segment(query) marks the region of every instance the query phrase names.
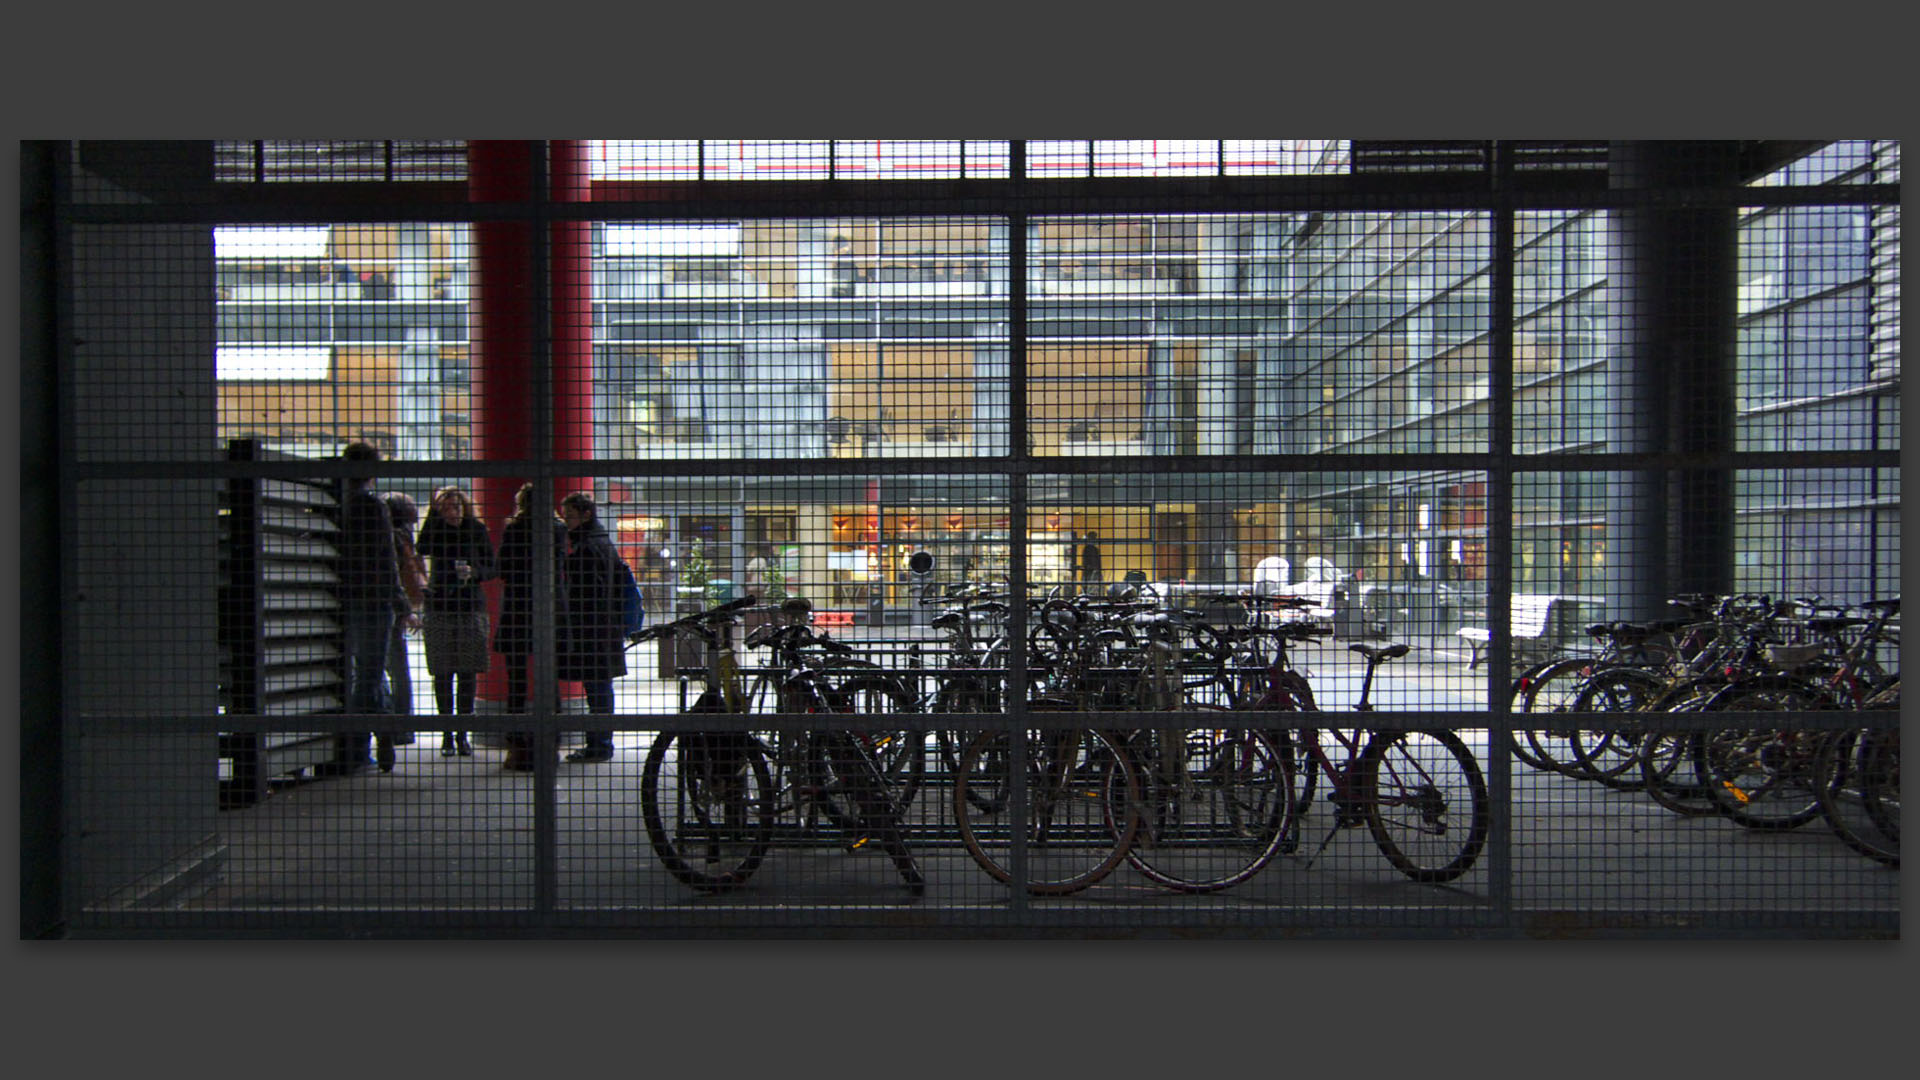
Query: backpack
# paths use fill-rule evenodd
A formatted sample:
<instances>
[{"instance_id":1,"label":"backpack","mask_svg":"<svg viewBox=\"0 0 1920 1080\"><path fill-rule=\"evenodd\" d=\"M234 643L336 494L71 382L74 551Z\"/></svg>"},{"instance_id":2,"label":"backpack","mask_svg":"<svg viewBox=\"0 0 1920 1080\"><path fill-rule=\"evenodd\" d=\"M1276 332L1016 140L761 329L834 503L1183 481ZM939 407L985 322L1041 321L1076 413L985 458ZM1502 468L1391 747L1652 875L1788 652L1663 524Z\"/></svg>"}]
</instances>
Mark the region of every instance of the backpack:
<instances>
[{"instance_id":1,"label":"backpack","mask_svg":"<svg viewBox=\"0 0 1920 1080\"><path fill-rule=\"evenodd\" d=\"M645 627L645 611L641 592L629 566L624 559L616 559L617 567L615 586L622 600L622 630L624 639L631 644Z\"/></svg>"}]
</instances>

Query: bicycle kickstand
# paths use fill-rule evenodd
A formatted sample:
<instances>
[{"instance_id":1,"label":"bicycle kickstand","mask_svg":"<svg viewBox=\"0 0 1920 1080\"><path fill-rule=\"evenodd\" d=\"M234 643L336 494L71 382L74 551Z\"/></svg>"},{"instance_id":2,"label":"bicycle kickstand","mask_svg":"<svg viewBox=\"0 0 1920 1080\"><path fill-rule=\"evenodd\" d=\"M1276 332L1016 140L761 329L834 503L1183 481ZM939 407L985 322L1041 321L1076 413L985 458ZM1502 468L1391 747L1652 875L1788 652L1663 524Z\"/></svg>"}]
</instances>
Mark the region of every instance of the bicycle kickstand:
<instances>
[{"instance_id":1,"label":"bicycle kickstand","mask_svg":"<svg viewBox=\"0 0 1920 1080\"><path fill-rule=\"evenodd\" d=\"M1303 870L1309 869L1330 843L1333 837L1342 826L1337 821L1330 829L1313 853L1309 855L1302 865Z\"/></svg>"}]
</instances>

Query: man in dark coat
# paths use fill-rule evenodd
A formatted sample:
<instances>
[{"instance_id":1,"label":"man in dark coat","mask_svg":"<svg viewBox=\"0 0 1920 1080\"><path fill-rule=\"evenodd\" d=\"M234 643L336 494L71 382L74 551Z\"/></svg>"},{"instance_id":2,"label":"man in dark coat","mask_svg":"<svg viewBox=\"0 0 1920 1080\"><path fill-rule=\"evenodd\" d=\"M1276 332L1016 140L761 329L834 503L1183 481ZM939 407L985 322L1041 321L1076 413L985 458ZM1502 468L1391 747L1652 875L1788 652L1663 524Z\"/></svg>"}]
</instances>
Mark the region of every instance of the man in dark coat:
<instances>
[{"instance_id":1,"label":"man in dark coat","mask_svg":"<svg viewBox=\"0 0 1920 1080\"><path fill-rule=\"evenodd\" d=\"M548 511L534 512L532 483L525 484L515 494L515 510L502 529L498 560L502 589L501 617L494 635L493 650L502 656L507 670L507 708L510 713L525 713L530 693L529 661L534 652L534 612L537 575L535 530L544 522L551 531L550 572L556 619L564 619L565 607L563 564L568 549L568 532L562 520ZM532 733L518 732L507 734L508 753L503 767L515 771L533 771Z\"/></svg>"},{"instance_id":2,"label":"man in dark coat","mask_svg":"<svg viewBox=\"0 0 1920 1080\"><path fill-rule=\"evenodd\" d=\"M562 517L568 529L569 550L563 566L566 583L566 608L561 625L558 678L582 682L590 715L609 715L614 711L612 680L625 675L624 600L616 586L620 557L605 528L600 524L592 494L579 490L562 500ZM610 761L615 750L611 731L587 732L585 747L567 756L570 762Z\"/></svg>"},{"instance_id":3,"label":"man in dark coat","mask_svg":"<svg viewBox=\"0 0 1920 1080\"><path fill-rule=\"evenodd\" d=\"M1093 592L1103 580L1103 563L1101 549L1098 544L1098 533L1090 531L1084 537L1085 542L1081 550L1078 564L1080 576L1088 592Z\"/></svg>"},{"instance_id":4,"label":"man in dark coat","mask_svg":"<svg viewBox=\"0 0 1920 1080\"><path fill-rule=\"evenodd\" d=\"M346 480L343 496L338 573L347 681L346 712L374 714L390 711L385 688L385 661L394 620L410 610L399 572L389 508L371 489L381 451L366 442L352 442L343 450L342 459L360 464L360 469ZM370 731L348 735L344 750L345 766L356 768L369 764ZM382 740L382 766L389 772L392 766L391 741Z\"/></svg>"}]
</instances>

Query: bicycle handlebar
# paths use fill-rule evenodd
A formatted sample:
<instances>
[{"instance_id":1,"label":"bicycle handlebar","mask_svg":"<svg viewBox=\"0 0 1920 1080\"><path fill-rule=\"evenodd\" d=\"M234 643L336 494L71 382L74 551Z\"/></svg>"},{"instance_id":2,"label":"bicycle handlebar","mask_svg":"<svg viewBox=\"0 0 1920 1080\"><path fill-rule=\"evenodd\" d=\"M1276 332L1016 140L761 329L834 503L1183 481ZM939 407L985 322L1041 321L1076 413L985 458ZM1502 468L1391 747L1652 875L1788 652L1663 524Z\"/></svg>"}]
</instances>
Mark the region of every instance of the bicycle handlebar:
<instances>
[{"instance_id":1,"label":"bicycle handlebar","mask_svg":"<svg viewBox=\"0 0 1920 1080\"><path fill-rule=\"evenodd\" d=\"M637 641L658 639L687 630L700 630L705 628L702 624L723 622L731 619L735 613L758 603L758 596L746 595L703 611L687 615L675 620L645 628L633 636L632 640Z\"/></svg>"}]
</instances>

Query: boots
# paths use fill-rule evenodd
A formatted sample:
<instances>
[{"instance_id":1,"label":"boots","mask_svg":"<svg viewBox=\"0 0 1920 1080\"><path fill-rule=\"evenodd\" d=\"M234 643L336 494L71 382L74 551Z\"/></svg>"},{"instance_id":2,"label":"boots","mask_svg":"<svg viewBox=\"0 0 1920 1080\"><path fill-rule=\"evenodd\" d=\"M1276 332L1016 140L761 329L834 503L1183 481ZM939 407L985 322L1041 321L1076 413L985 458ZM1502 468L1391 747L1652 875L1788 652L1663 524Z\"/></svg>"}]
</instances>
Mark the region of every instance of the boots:
<instances>
[{"instance_id":1,"label":"boots","mask_svg":"<svg viewBox=\"0 0 1920 1080\"><path fill-rule=\"evenodd\" d=\"M458 756L469 757L473 756L473 749L466 731L455 732L455 743Z\"/></svg>"}]
</instances>

